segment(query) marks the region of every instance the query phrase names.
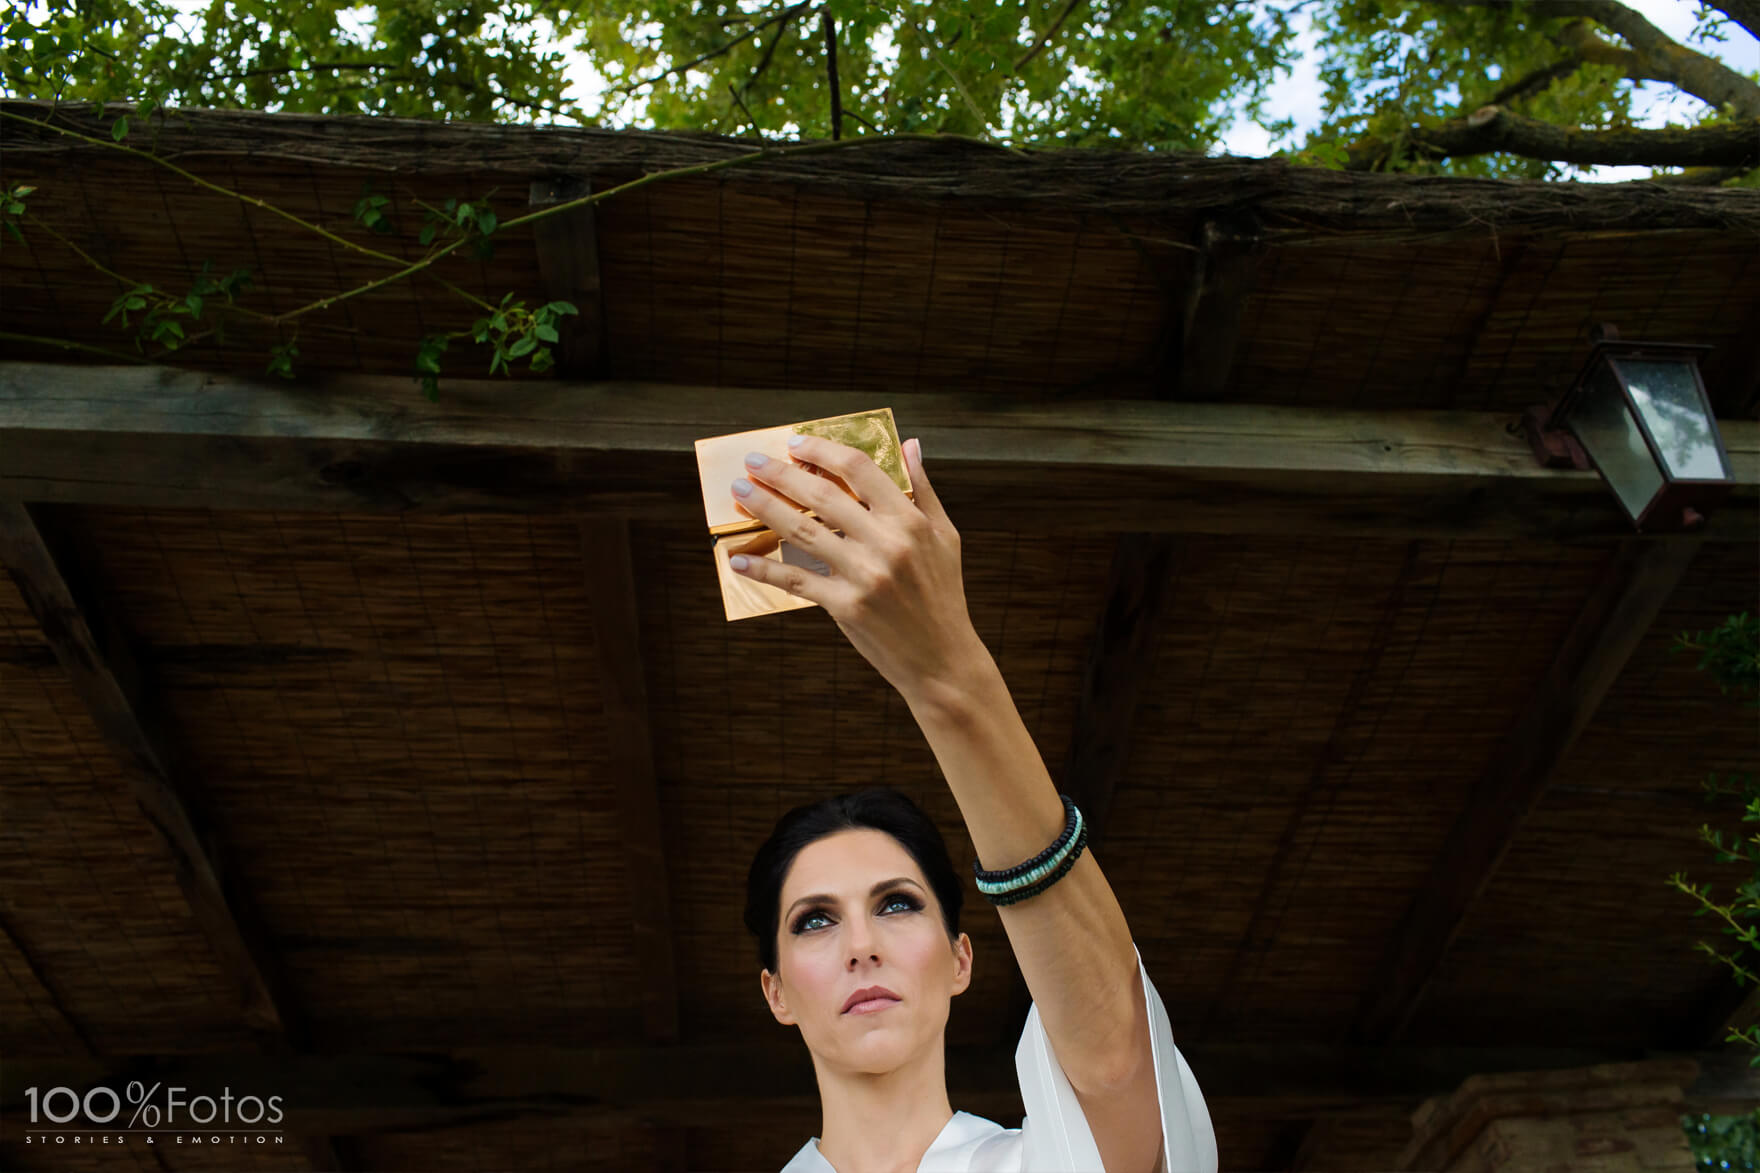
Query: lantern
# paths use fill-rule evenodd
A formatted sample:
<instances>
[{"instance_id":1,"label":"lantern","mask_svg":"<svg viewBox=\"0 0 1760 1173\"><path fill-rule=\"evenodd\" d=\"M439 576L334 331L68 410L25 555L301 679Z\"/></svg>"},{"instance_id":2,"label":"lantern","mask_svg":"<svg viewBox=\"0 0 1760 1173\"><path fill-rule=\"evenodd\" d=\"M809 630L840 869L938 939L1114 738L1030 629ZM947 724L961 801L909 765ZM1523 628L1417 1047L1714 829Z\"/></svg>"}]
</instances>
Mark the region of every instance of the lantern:
<instances>
[{"instance_id":1,"label":"lantern","mask_svg":"<svg viewBox=\"0 0 1760 1173\"><path fill-rule=\"evenodd\" d=\"M1595 467L1638 530L1694 529L1734 485L1729 462L1698 367L1699 356L1711 346L1620 341L1614 328L1603 326L1583 371L1555 408L1530 410L1528 433L1543 463Z\"/></svg>"}]
</instances>

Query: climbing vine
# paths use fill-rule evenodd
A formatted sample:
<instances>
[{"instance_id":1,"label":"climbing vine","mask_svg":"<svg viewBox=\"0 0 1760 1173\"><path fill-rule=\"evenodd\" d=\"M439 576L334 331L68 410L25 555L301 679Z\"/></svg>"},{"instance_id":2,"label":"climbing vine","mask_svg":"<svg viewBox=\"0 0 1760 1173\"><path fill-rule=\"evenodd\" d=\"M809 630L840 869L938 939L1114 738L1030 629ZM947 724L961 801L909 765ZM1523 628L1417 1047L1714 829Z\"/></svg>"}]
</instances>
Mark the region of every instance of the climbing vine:
<instances>
[{"instance_id":1,"label":"climbing vine","mask_svg":"<svg viewBox=\"0 0 1760 1173\"><path fill-rule=\"evenodd\" d=\"M108 268L29 210L28 198L43 198L35 187L13 183L0 198L0 248L6 237L24 243L27 230L50 237L118 286L118 292L102 322L121 331L131 350L95 346L66 339L6 333L8 339L97 353L127 362L161 362L203 340L225 341L228 326L246 319L275 333L264 357L266 375L296 378L300 328L309 318L360 296L424 274L476 314L468 323L413 339L411 373L429 399L437 399L445 354L460 339L489 349L489 374L512 375L519 363L534 374L553 369L563 318L580 313L577 306L558 299L535 305L511 290L494 303L436 275L435 264L464 248L483 260L492 257L497 239L539 220L602 202L643 185L759 162L778 156L853 149L902 139L969 140L956 135L912 134L787 145L768 145L728 158L653 172L619 185L500 220L489 203L495 191L473 198L454 194L435 202L414 200L423 215L416 237L424 253L414 261L393 255L309 221L256 196L230 190L130 142L141 133L126 114L114 120L108 140L7 111L0 111L0 118L25 123L90 144L149 161L207 189L286 220L349 251L383 264L384 274L278 313L263 312L246 303L257 274L239 267L220 277L213 259L204 260L201 273L187 290L170 289ZM399 234L391 198L367 182L352 209L352 219L368 239Z\"/></svg>"}]
</instances>

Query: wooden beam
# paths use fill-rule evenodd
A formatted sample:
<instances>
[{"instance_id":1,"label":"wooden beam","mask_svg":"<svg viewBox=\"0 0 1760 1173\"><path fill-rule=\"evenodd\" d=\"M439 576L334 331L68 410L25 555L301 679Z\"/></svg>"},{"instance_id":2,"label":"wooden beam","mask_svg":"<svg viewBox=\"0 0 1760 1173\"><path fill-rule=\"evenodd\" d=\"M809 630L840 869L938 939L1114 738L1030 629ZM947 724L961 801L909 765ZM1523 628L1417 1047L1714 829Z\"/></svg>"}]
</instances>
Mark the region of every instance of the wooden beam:
<instances>
[{"instance_id":1,"label":"wooden beam","mask_svg":"<svg viewBox=\"0 0 1760 1173\"><path fill-rule=\"evenodd\" d=\"M1352 772L1345 766L1361 748L1347 743L1347 737L1358 719L1363 699L1376 677L1395 628L1405 613L1406 602L1418 565L1423 543L1412 541L1407 546L1376 623L1363 648L1361 664L1354 673L1335 714L1329 735L1314 763L1309 782L1284 822L1270 865L1266 868L1248 921L1221 980L1216 984L1203 1018L1187 1027L1204 1040L1212 1037L1227 998L1237 991L1240 976L1251 959L1259 958L1271 947L1277 930L1266 925L1273 916L1272 902L1311 809L1329 813Z\"/></svg>"},{"instance_id":2,"label":"wooden beam","mask_svg":"<svg viewBox=\"0 0 1760 1173\"><path fill-rule=\"evenodd\" d=\"M539 267L548 301L568 301L578 309L578 315L566 316L558 327L559 341L555 351L556 373L563 378L600 378L606 371L606 351L595 209L591 204L539 219L531 224ZM592 185L583 178L561 178L532 181L528 200L535 209L567 202L590 195Z\"/></svg>"},{"instance_id":3,"label":"wooden beam","mask_svg":"<svg viewBox=\"0 0 1760 1173\"><path fill-rule=\"evenodd\" d=\"M1190 401L1221 399L1228 387L1238 346L1244 307L1264 254L1263 243L1252 226L1228 227L1214 220L1206 220L1198 232L1198 250L1181 316L1177 397Z\"/></svg>"},{"instance_id":4,"label":"wooden beam","mask_svg":"<svg viewBox=\"0 0 1760 1173\"><path fill-rule=\"evenodd\" d=\"M1090 849L1097 852L1109 819L1116 789L1128 764L1130 736L1141 691L1151 665L1177 540L1165 534L1120 534L1115 546L1106 598L1090 641L1084 684L1077 703L1068 755L1058 779L1060 791L1069 795L1083 813ZM1012 970L1002 1045L1013 1046L1025 1022L1032 997L1016 966Z\"/></svg>"},{"instance_id":5,"label":"wooden beam","mask_svg":"<svg viewBox=\"0 0 1760 1173\"><path fill-rule=\"evenodd\" d=\"M661 828L658 786L653 757L650 719L639 636L639 612L628 521L616 518L584 520L581 525L583 564L599 664L599 693L603 710L611 781L616 795L646 1036L654 1042L675 1043L679 1037L678 990L673 947L673 922Z\"/></svg>"},{"instance_id":6,"label":"wooden beam","mask_svg":"<svg viewBox=\"0 0 1760 1173\"><path fill-rule=\"evenodd\" d=\"M525 381L442 381L439 404L426 403L414 379L344 375L307 385L153 368L0 363L0 499L231 509L600 511L699 524L703 515L692 444L698 437L876 406L874 394ZM1292 407L1131 401L1022 402L981 394L894 395L900 427L921 438L938 489L959 523L977 528L1018 528L1029 488L1034 528L1046 531L1589 539L1630 536L1631 528L1596 473L1539 468L1510 417L1488 413L1323 411ZM1707 540L1754 541L1760 532L1760 422L1726 420L1721 426L1740 487L1707 526Z\"/></svg>"},{"instance_id":7,"label":"wooden beam","mask_svg":"<svg viewBox=\"0 0 1760 1173\"><path fill-rule=\"evenodd\" d=\"M237 1000L235 1008L266 1052L282 1056L299 1046L305 1029L269 949L259 920L223 856L189 771L143 688L126 636L72 555L65 530L44 507L0 502L0 557L100 733L116 757L140 812L169 853L180 888ZM306 1149L316 1169L341 1168L333 1146L314 1139Z\"/></svg>"},{"instance_id":8,"label":"wooden beam","mask_svg":"<svg viewBox=\"0 0 1760 1173\"><path fill-rule=\"evenodd\" d=\"M251 1054L203 1053L104 1060L9 1058L0 1071L0 1112L20 1112L31 1086L123 1086L132 1078L195 1089L228 1086L260 1096L281 1095L288 1132L319 1131L342 1135L448 1127L488 1118L577 1111L636 1123L750 1123L774 1107L817 1105L818 1095L811 1059L795 1039L731 1044L611 1048L481 1048L427 1052L307 1054L282 1058ZM1392 1049L1276 1044L1196 1044L1182 1049L1209 1103L1303 1118L1331 1118L1452 1092L1472 1074L1575 1068L1648 1056L1614 1049L1486 1048ZM949 1093L958 1106L981 1105L1002 1114L1020 1099L1012 1049L950 1047L947 1054ZM1688 1093L1691 1104L1760 1103L1760 1074L1718 1053L1697 1054L1702 1076Z\"/></svg>"},{"instance_id":9,"label":"wooden beam","mask_svg":"<svg viewBox=\"0 0 1760 1173\"><path fill-rule=\"evenodd\" d=\"M1062 788L1082 809L1091 844L1100 841L1108 824L1115 792L1127 766L1135 714L1157 642L1169 577L1177 554L1176 539L1164 534L1121 534L1115 547L1106 600L1090 645L1083 688L1078 701L1070 747L1061 779Z\"/></svg>"},{"instance_id":10,"label":"wooden beam","mask_svg":"<svg viewBox=\"0 0 1760 1173\"><path fill-rule=\"evenodd\" d=\"M1701 543L1697 537L1621 545L1582 608L1527 706L1520 712L1471 793L1425 883L1414 898L1377 972L1381 977L1362 999L1351 1036L1358 1043L1387 1043L1399 1038L1414 1014L1457 933L1549 781L1686 572Z\"/></svg>"}]
</instances>

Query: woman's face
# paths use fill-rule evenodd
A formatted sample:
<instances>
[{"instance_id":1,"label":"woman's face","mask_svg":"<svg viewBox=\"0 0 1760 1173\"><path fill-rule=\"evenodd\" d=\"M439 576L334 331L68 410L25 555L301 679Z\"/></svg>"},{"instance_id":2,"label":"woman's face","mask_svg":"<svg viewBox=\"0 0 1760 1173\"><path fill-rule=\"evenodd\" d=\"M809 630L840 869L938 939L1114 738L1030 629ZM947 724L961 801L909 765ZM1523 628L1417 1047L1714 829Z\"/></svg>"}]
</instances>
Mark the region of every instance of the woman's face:
<instances>
[{"instance_id":1,"label":"woman's face","mask_svg":"<svg viewBox=\"0 0 1760 1173\"><path fill-rule=\"evenodd\" d=\"M941 908L911 855L890 834L866 828L840 832L816 841L800 851L782 885L777 974L763 971L760 984L778 1022L799 1026L804 1040L819 1062L850 1071L876 1073L893 1070L940 1038L947 1022L951 997L967 989L971 973L970 939L962 932L956 946L947 935ZM853 994L870 987L883 987L898 999L866 1011L844 1008Z\"/></svg>"}]
</instances>

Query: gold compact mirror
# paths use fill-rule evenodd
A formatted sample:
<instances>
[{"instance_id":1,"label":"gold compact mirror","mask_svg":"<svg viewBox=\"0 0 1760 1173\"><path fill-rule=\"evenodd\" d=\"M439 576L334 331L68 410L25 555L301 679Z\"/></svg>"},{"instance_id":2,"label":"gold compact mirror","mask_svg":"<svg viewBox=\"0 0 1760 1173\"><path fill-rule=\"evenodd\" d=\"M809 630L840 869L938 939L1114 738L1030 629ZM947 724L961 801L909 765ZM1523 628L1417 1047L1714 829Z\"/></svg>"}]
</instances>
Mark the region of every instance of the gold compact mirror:
<instances>
[{"instance_id":1,"label":"gold compact mirror","mask_svg":"<svg viewBox=\"0 0 1760 1173\"><path fill-rule=\"evenodd\" d=\"M866 452L906 495L915 500L891 408L874 410L700 439L694 442L706 519L728 621L812 606L811 602L734 572L729 560L734 553L768 558L823 574L831 573L823 562L788 544L740 505L729 489L733 480L746 474L745 455L753 450L794 464L831 481L853 498L860 499L840 477L796 458L786 444L796 433L826 437ZM796 507L816 517L810 508L793 502Z\"/></svg>"}]
</instances>

